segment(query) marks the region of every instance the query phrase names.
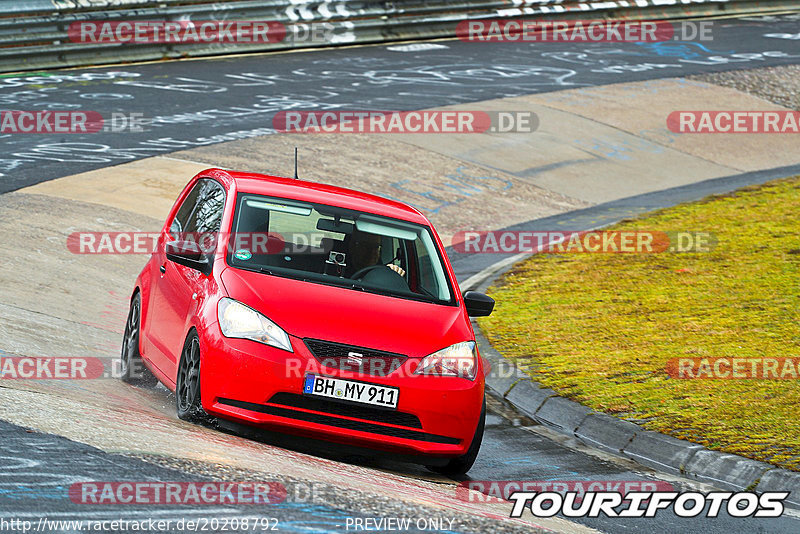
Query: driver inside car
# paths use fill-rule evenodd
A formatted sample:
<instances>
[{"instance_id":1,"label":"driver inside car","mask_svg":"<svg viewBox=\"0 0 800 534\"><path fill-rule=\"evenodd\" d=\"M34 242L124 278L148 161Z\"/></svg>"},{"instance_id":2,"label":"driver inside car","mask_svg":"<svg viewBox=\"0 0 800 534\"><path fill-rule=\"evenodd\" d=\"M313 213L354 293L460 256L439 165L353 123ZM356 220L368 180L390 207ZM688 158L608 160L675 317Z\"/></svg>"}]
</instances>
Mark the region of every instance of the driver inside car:
<instances>
[{"instance_id":1,"label":"driver inside car","mask_svg":"<svg viewBox=\"0 0 800 534\"><path fill-rule=\"evenodd\" d=\"M349 241L348 249L349 267L348 277L351 277L362 269L379 264L381 244L382 239L380 235L363 232L358 230L354 230ZM401 276L405 276L405 270L399 266L392 263L384 265L396 272Z\"/></svg>"}]
</instances>

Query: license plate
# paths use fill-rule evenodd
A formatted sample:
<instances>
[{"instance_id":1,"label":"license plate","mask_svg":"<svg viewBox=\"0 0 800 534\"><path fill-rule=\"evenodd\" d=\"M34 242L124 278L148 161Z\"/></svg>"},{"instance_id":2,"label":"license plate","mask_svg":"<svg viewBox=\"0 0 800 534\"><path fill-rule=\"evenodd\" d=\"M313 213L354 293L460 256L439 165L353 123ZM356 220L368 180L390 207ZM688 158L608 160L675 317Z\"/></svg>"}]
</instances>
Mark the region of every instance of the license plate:
<instances>
[{"instance_id":1,"label":"license plate","mask_svg":"<svg viewBox=\"0 0 800 534\"><path fill-rule=\"evenodd\" d=\"M310 374L305 376L303 394L330 398L371 405L393 408L397 407L399 392L398 388L381 386L363 382L320 376Z\"/></svg>"}]
</instances>

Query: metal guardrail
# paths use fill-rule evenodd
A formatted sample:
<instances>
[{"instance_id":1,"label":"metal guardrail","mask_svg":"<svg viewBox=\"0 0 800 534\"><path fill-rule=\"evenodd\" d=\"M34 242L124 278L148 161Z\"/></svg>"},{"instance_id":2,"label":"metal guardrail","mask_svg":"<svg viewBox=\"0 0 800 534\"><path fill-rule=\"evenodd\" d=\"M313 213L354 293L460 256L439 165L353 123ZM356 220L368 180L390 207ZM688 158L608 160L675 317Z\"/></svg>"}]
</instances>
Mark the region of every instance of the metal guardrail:
<instances>
[{"instance_id":1,"label":"metal guardrail","mask_svg":"<svg viewBox=\"0 0 800 534\"><path fill-rule=\"evenodd\" d=\"M42 69L263 51L430 38L455 37L457 23L466 19L518 18L659 20L720 15L772 13L797 9L797 0L695 0L688 4L681 0L438 0L380 1L333 0L323 1L299 0L225 0L213 2L206 0L23 0L0 2L0 73ZM243 20L280 22L288 29L287 38L279 42L242 44L200 43L195 44L143 43L105 43L71 42L68 30L71 23L90 21L204 21L208 20L227 21ZM330 39L310 40L292 39L293 35L305 33L305 25L327 22Z\"/></svg>"}]
</instances>

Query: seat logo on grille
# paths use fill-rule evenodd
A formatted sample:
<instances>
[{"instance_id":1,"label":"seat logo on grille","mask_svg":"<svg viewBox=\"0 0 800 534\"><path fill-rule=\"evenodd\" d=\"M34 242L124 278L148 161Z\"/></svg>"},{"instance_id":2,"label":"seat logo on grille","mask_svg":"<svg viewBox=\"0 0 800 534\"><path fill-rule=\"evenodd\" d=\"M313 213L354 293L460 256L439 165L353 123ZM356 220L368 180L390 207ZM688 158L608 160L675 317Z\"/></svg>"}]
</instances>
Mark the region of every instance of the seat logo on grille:
<instances>
[{"instance_id":1,"label":"seat logo on grille","mask_svg":"<svg viewBox=\"0 0 800 534\"><path fill-rule=\"evenodd\" d=\"M363 360L363 354L355 352L349 352L346 360L347 364L356 367L361 367Z\"/></svg>"}]
</instances>

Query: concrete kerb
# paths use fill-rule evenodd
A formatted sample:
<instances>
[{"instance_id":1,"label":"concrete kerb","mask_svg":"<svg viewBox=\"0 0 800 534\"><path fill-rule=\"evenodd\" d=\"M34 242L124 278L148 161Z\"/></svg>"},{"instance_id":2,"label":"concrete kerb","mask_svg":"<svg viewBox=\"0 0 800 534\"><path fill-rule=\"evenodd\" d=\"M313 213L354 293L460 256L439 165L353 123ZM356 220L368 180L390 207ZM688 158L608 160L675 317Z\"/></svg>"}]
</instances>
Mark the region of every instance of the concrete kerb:
<instances>
[{"instance_id":1,"label":"concrete kerb","mask_svg":"<svg viewBox=\"0 0 800 534\"><path fill-rule=\"evenodd\" d=\"M800 473L790 471L783 469L771 469L763 474L756 488L757 492L772 491L787 491L791 488L800 488ZM794 490L785 501L799 508L800 508L800 490Z\"/></svg>"},{"instance_id":2,"label":"concrete kerb","mask_svg":"<svg viewBox=\"0 0 800 534\"><path fill-rule=\"evenodd\" d=\"M772 469L771 465L734 455L703 449L697 451L686 466L685 475L711 484L724 489L733 490L747 489L751 490L755 489L763 474Z\"/></svg>"},{"instance_id":3,"label":"concrete kerb","mask_svg":"<svg viewBox=\"0 0 800 534\"><path fill-rule=\"evenodd\" d=\"M705 448L701 445L692 443L663 434L639 429L631 441L622 451L623 455L639 463L655 469L673 474L683 474L689 462L696 453Z\"/></svg>"},{"instance_id":4,"label":"concrete kerb","mask_svg":"<svg viewBox=\"0 0 800 534\"><path fill-rule=\"evenodd\" d=\"M536 419L536 414L545 403L550 399L556 397L556 393L550 389L543 388L534 382L528 379L519 381L506 396L506 399L520 409L527 415L532 418Z\"/></svg>"},{"instance_id":5,"label":"concrete kerb","mask_svg":"<svg viewBox=\"0 0 800 534\"><path fill-rule=\"evenodd\" d=\"M477 325L473 324L482 357L489 361L492 369L486 377L486 390L496 397L504 399L520 412L540 423L573 437L593 447L631 459L645 466L707 483L724 490L745 491L790 491L785 503L800 509L800 473L773 467L768 464L739 456L710 450L701 445L644 429L634 423L591 410L583 405L557 395L555 391L541 386L491 346ZM511 262L499 268L488 268L484 276L475 275L460 286L461 291L473 290L485 291L494 281L511 267ZM500 373L492 372L498 369L511 370Z\"/></svg>"},{"instance_id":6,"label":"concrete kerb","mask_svg":"<svg viewBox=\"0 0 800 534\"><path fill-rule=\"evenodd\" d=\"M591 412L590 409L580 404L562 397L555 396L548 399L539 410L534 417L538 422L555 429L574 436L582 423Z\"/></svg>"},{"instance_id":7,"label":"concrete kerb","mask_svg":"<svg viewBox=\"0 0 800 534\"><path fill-rule=\"evenodd\" d=\"M635 436L641 429L636 424L604 414L592 412L587 415L576 429L575 434L581 441L612 453L619 454L629 445Z\"/></svg>"}]
</instances>

